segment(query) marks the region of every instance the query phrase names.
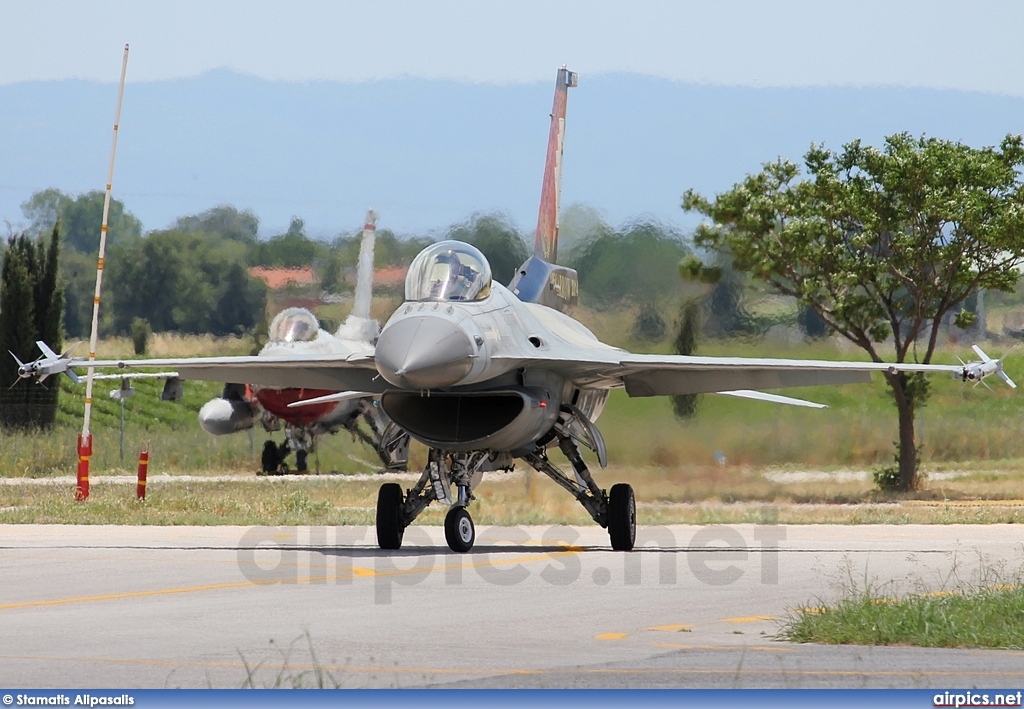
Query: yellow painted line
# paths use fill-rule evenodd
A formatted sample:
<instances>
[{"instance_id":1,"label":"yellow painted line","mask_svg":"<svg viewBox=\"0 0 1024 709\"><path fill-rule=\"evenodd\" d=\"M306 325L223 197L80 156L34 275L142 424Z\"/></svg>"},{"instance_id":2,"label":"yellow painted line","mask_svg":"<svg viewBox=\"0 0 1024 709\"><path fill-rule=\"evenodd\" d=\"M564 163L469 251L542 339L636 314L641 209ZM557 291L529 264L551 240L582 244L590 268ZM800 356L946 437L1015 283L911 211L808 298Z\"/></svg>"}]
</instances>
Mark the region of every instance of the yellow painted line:
<instances>
[{"instance_id":1,"label":"yellow painted line","mask_svg":"<svg viewBox=\"0 0 1024 709\"><path fill-rule=\"evenodd\" d=\"M170 595L256 586L270 585L280 583L279 578L265 581L243 581L175 588L140 591L58 599L20 602L0 605L0 610L6 610L31 607L39 607L91 602L129 599L156 596ZM309 582L325 580L330 577L309 577L298 582Z\"/></svg>"},{"instance_id":2,"label":"yellow painted line","mask_svg":"<svg viewBox=\"0 0 1024 709\"><path fill-rule=\"evenodd\" d=\"M689 630L692 626L690 625L676 624L674 625L666 625L654 626L646 628L647 631L679 632Z\"/></svg>"},{"instance_id":3,"label":"yellow painted line","mask_svg":"<svg viewBox=\"0 0 1024 709\"><path fill-rule=\"evenodd\" d=\"M628 633L624 632L610 632L596 635L594 639L603 640L617 640L622 639L628 636Z\"/></svg>"},{"instance_id":4,"label":"yellow painted line","mask_svg":"<svg viewBox=\"0 0 1024 709\"><path fill-rule=\"evenodd\" d=\"M309 583L317 583L349 577L339 574L326 574L282 581L278 578L256 581L250 580L173 588L149 590L58 599L19 602L0 605L0 611L33 607L39 607L149 597L272 585L282 583L294 584ZM364 567L348 567L344 569L353 577L362 578L382 576L386 577L416 573L429 573L443 569L490 567L498 563L507 564L549 560L557 557L579 553L582 549L578 547L567 547L566 551L560 552L529 555L505 560L491 560L472 562L427 569L413 568L380 572Z\"/></svg>"},{"instance_id":5,"label":"yellow painted line","mask_svg":"<svg viewBox=\"0 0 1024 709\"><path fill-rule=\"evenodd\" d=\"M749 616L747 617L738 617L722 619L721 622L736 623L745 623L754 622L775 620L775 616Z\"/></svg>"}]
</instances>

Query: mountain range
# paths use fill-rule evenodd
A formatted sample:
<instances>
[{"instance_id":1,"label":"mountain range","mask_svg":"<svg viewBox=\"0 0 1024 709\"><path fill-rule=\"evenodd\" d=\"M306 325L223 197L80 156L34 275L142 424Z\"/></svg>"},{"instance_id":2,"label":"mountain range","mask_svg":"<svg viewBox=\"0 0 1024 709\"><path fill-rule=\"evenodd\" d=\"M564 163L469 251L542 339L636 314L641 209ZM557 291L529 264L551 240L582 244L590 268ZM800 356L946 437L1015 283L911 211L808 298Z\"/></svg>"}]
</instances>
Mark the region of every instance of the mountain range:
<instances>
[{"instance_id":1,"label":"mountain range","mask_svg":"<svg viewBox=\"0 0 1024 709\"><path fill-rule=\"evenodd\" d=\"M221 70L182 80L131 84L129 72L119 133L113 192L149 229L167 228L177 217L226 203L257 214L264 237L285 231L293 217L303 218L308 235L325 238L358 230L368 205L381 212L380 225L404 235L437 235L476 212L504 212L528 235L535 225L554 80L529 84L464 83L410 78L361 83L284 83ZM959 141L977 147L997 144L1006 133L1024 132L1024 97L912 88L754 88L687 84L633 74L582 75L579 87L570 90L564 158L562 204L591 206L611 225L650 218L686 231L697 222L679 208L681 193L690 187L709 195L724 190L778 156L798 161L814 141L836 150L855 137L879 147L887 135L905 131ZM86 81L20 82L0 87L0 218L16 230L26 222L19 206L35 192L52 186L72 195L105 187L117 86Z\"/></svg>"}]
</instances>

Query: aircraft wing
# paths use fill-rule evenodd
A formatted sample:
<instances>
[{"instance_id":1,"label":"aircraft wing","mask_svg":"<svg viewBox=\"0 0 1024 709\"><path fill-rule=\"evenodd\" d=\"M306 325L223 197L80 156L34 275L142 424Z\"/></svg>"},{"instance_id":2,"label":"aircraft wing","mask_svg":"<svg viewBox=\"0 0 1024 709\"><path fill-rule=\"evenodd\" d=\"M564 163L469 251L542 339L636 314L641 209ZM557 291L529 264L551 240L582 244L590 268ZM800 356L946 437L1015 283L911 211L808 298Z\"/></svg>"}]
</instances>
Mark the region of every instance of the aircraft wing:
<instances>
[{"instance_id":1,"label":"aircraft wing","mask_svg":"<svg viewBox=\"0 0 1024 709\"><path fill-rule=\"evenodd\" d=\"M586 388L625 388L629 396L649 396L728 392L868 382L872 372L929 372L962 373L962 365L955 365L729 357L635 354L608 347L590 350L565 348L562 356L492 356L493 360L503 362L506 370L523 367L550 368L578 386ZM174 369L183 380L242 381L257 385L276 387L316 388L339 392L381 393L390 386L378 375L372 353L327 355L237 356L181 358L98 360L91 363L81 358L45 358L24 367L23 376L31 376L30 370L45 370L49 375L76 368L117 369L120 373L127 370Z\"/></svg>"},{"instance_id":2,"label":"aircraft wing","mask_svg":"<svg viewBox=\"0 0 1024 709\"><path fill-rule=\"evenodd\" d=\"M599 350L584 356L570 356L554 358L520 358L519 366L550 368L581 387L598 388L625 388L630 396L652 396L726 392L741 390L757 390L822 385L836 385L868 382L872 372L930 372L961 373L962 365L905 364L845 361L637 354Z\"/></svg>"},{"instance_id":3,"label":"aircraft wing","mask_svg":"<svg viewBox=\"0 0 1024 709\"><path fill-rule=\"evenodd\" d=\"M386 386L374 367L372 354L359 354L344 355L232 356L217 357L99 360L90 363L83 359L64 360L69 368L117 369L121 372L144 369L174 369L182 380L228 381L242 381L257 385L275 387L317 388L336 391L355 390L366 392L381 392Z\"/></svg>"}]
</instances>

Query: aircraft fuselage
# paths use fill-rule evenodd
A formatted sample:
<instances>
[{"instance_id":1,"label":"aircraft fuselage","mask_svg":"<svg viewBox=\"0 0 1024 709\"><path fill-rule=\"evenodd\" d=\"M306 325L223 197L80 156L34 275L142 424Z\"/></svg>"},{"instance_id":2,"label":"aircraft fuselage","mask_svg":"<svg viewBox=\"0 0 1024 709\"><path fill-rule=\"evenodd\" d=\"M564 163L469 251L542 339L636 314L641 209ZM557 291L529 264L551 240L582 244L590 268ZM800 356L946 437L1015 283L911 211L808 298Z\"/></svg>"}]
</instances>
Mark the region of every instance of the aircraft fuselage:
<instances>
[{"instance_id":1,"label":"aircraft fuselage","mask_svg":"<svg viewBox=\"0 0 1024 709\"><path fill-rule=\"evenodd\" d=\"M509 452L514 455L532 451L557 422L563 405L583 403L592 422L599 415L608 392L583 392L552 368L522 365L525 359L548 356L557 359L560 353L578 352L583 348L607 354L610 361L620 351L602 343L582 324L548 307L523 302L505 288L495 283L488 297L474 302L407 302L401 306L383 328L375 349L376 370L392 386L381 395L381 408L397 424L427 446L440 450Z\"/></svg>"}]
</instances>

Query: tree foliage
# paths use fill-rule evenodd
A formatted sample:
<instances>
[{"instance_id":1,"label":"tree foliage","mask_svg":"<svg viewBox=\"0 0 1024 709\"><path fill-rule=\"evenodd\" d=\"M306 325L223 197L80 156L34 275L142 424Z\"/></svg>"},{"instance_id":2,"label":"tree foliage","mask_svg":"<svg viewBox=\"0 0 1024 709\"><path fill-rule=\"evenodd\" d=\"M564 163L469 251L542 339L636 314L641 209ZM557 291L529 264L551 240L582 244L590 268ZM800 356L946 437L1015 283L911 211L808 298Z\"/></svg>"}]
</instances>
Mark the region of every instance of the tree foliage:
<instances>
[{"instance_id":1,"label":"tree foliage","mask_svg":"<svg viewBox=\"0 0 1024 709\"><path fill-rule=\"evenodd\" d=\"M715 248L709 256L710 264L705 264L695 255L689 256L679 263L679 272L684 281L703 284L708 290L699 301L704 312L702 327L705 334L712 338L727 338L755 334L758 330L757 324L747 309L743 298L748 286L749 277L734 267L732 256L726 248Z\"/></svg>"},{"instance_id":2,"label":"tree foliage","mask_svg":"<svg viewBox=\"0 0 1024 709\"><path fill-rule=\"evenodd\" d=\"M319 257L324 246L306 236L302 219L294 216L287 232L273 237L268 240L256 243L250 252L250 265L285 268L296 268L310 265Z\"/></svg>"},{"instance_id":3,"label":"tree foliage","mask_svg":"<svg viewBox=\"0 0 1024 709\"><path fill-rule=\"evenodd\" d=\"M241 211L230 205L219 205L196 215L190 215L178 218L172 229L185 232L200 232L243 243L249 246L254 246L258 240L259 220L250 210Z\"/></svg>"},{"instance_id":4,"label":"tree foliage","mask_svg":"<svg viewBox=\"0 0 1024 709\"><path fill-rule=\"evenodd\" d=\"M698 337L701 327L701 313L702 309L700 299L694 298L684 299L680 311L680 315L673 344L673 348L676 354L685 355L691 355L695 353L698 343ZM695 415L700 394L685 394L670 396L674 414L680 421L690 419Z\"/></svg>"},{"instance_id":5,"label":"tree foliage","mask_svg":"<svg viewBox=\"0 0 1024 709\"><path fill-rule=\"evenodd\" d=\"M452 226L449 230L445 238L466 242L480 249L487 259L495 280L506 285L511 281L516 271L527 259L530 252L523 236L507 216L495 213L493 214L475 214L468 220Z\"/></svg>"},{"instance_id":6,"label":"tree foliage","mask_svg":"<svg viewBox=\"0 0 1024 709\"><path fill-rule=\"evenodd\" d=\"M33 240L26 233L11 236L5 250L0 278L0 344L23 361L32 361L39 353L34 341L42 340L58 351L62 347L61 320L63 309L63 294L58 282L59 229L55 225L49 239L39 237ZM57 386L43 387L18 378L16 361L6 353L0 359L0 426L11 429L49 428L55 423L59 391Z\"/></svg>"},{"instance_id":7,"label":"tree foliage","mask_svg":"<svg viewBox=\"0 0 1024 709\"><path fill-rule=\"evenodd\" d=\"M628 225L617 231L607 228L599 229L570 253L569 265L578 271L581 291L588 303L601 307L609 307L624 303L643 303L665 298L667 294L678 294L681 286L676 265L691 252L678 233L667 227L653 222L639 222Z\"/></svg>"},{"instance_id":8,"label":"tree foliage","mask_svg":"<svg viewBox=\"0 0 1024 709\"><path fill-rule=\"evenodd\" d=\"M249 275L245 265L247 248L238 241L197 233L173 229L154 232L113 249L109 260L111 304L111 326L115 332L128 333L135 318L144 318L156 332L211 333L218 336L240 333L255 326L265 303L265 286Z\"/></svg>"},{"instance_id":9,"label":"tree foliage","mask_svg":"<svg viewBox=\"0 0 1024 709\"><path fill-rule=\"evenodd\" d=\"M666 336L667 326L656 304L652 301L644 301L639 307L636 318L633 323L632 334L635 339L651 342L656 342L661 340Z\"/></svg>"},{"instance_id":10,"label":"tree foliage","mask_svg":"<svg viewBox=\"0 0 1024 709\"><path fill-rule=\"evenodd\" d=\"M22 206L22 211L31 222L30 232L34 234L46 234L59 219L61 225L61 240L65 250L90 254L98 253L102 215L105 193L101 191L92 191L73 198L53 188L33 194ZM123 203L116 199L111 199L108 216L107 247L140 236L142 232L141 222L125 208Z\"/></svg>"},{"instance_id":11,"label":"tree foliage","mask_svg":"<svg viewBox=\"0 0 1024 709\"><path fill-rule=\"evenodd\" d=\"M729 248L737 266L815 311L831 329L865 350L875 362L883 361L883 347L889 342L896 362L932 360L942 320L979 288L1010 291L1019 277L1016 267L1024 257L1024 149L1021 137L1008 135L998 147L978 149L939 139L898 134L888 137L882 150L866 146L856 139L837 154L814 144L805 156L806 178L796 164L780 159L710 201L690 190L683 197L683 208L709 216L713 223L702 225L695 234L698 245ZM913 414L928 392L922 376L886 374L899 415L899 488L912 490L918 483Z\"/></svg>"}]
</instances>

